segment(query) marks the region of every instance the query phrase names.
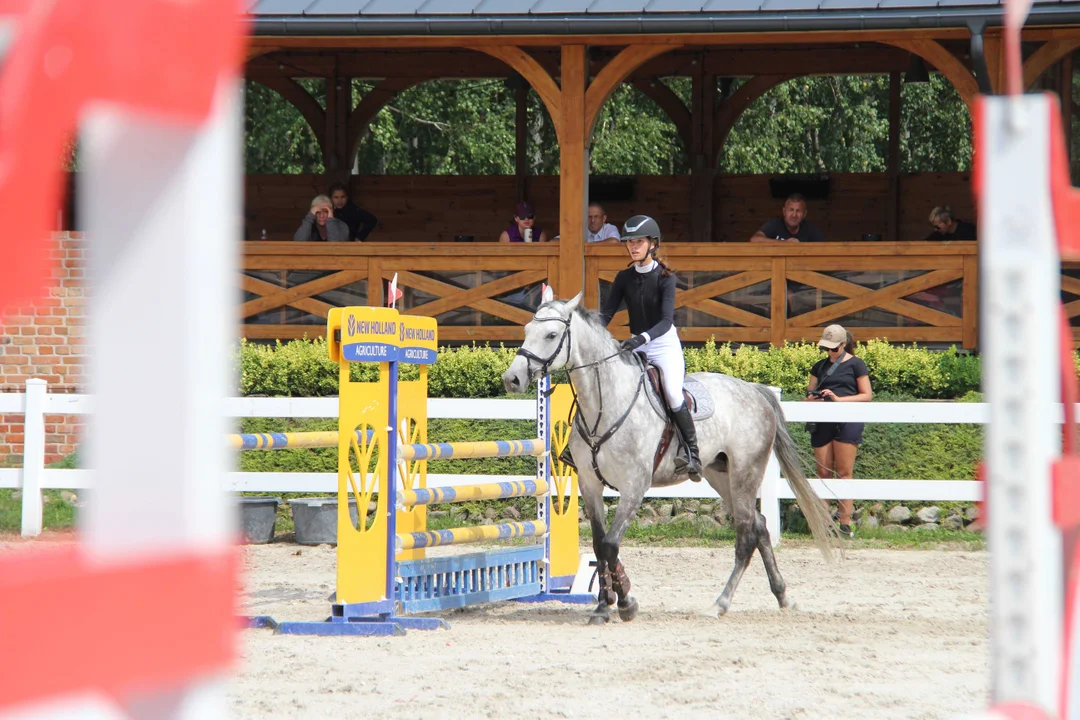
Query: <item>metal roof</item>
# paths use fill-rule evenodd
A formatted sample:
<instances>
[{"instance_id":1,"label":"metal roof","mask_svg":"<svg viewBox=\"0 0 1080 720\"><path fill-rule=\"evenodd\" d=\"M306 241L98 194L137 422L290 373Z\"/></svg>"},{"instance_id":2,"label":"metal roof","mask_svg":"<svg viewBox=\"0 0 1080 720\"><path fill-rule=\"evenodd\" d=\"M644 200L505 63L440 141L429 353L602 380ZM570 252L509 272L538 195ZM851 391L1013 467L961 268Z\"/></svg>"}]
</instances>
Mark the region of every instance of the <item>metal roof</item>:
<instances>
[{"instance_id":1,"label":"metal roof","mask_svg":"<svg viewBox=\"0 0 1080 720\"><path fill-rule=\"evenodd\" d=\"M844 30L893 30L915 28L972 28L1001 24L1002 6L1001 0L249 0L248 11L255 35L270 36L366 35L373 36L416 35L444 35L587 34L781 32ZM1032 25L1080 24L1080 0L1036 0L1027 24Z\"/></svg>"}]
</instances>

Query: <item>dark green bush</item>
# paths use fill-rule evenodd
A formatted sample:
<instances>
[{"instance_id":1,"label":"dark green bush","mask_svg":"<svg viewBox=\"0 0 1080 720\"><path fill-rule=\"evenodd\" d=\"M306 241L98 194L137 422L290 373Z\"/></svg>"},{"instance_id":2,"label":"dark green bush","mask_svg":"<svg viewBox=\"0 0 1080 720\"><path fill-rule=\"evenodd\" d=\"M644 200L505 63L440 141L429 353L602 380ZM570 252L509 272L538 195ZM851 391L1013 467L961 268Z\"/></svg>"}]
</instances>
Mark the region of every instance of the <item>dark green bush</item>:
<instances>
[{"instance_id":1,"label":"dark green bush","mask_svg":"<svg viewBox=\"0 0 1080 720\"><path fill-rule=\"evenodd\" d=\"M889 425L867 425L855 472L856 478L971 479L981 450L982 427L970 425ZM870 340L856 351L867 362L877 401L932 399L979 400L979 358L950 351L940 352ZM296 340L271 346L242 343L238 353L242 395L328 396L337 394L337 365L329 361L324 340ZM762 351L745 345L737 349L709 342L700 348L686 348L687 371L714 371L780 387L788 400L802 397L811 366L823 356L813 344L794 344ZM475 398L504 396L501 376L515 355L513 349L480 346L441 350L438 362L429 369L430 396ZM429 421L430 442L526 438L536 431L529 421L487 421L439 419ZM285 471L336 472L336 449L240 453L241 471ZM480 474L532 474L534 465L530 458L495 458L469 461L432 461L428 472ZM335 420L273 419L245 419L241 425L243 432L336 430ZM793 423L789 427L811 470L812 454L802 423ZM376 365L352 364L352 378L359 380L375 379ZM403 366L403 378L416 377L417 369L413 366Z\"/></svg>"},{"instance_id":2,"label":"dark green bush","mask_svg":"<svg viewBox=\"0 0 1080 720\"><path fill-rule=\"evenodd\" d=\"M955 399L979 388L980 368L978 357L958 353L955 349L937 353L923 348L892 345L873 339L859 347L856 353L866 361L876 394L897 394L919 399ZM328 359L325 340L293 340L273 345L241 344L237 356L241 395L311 397L337 395L338 367ZM810 369L824 355L812 344L801 343L761 350L746 345L737 349L708 342L703 347L685 349L688 372L711 371L780 387L785 393L797 393L805 389ZM439 361L430 368L429 391L432 397L482 398L504 396L502 375L514 357L514 349L477 346L440 350ZM353 364L350 373L354 380L375 379L377 368L372 364ZM404 379L416 378L417 367L405 365L401 374Z\"/></svg>"}]
</instances>

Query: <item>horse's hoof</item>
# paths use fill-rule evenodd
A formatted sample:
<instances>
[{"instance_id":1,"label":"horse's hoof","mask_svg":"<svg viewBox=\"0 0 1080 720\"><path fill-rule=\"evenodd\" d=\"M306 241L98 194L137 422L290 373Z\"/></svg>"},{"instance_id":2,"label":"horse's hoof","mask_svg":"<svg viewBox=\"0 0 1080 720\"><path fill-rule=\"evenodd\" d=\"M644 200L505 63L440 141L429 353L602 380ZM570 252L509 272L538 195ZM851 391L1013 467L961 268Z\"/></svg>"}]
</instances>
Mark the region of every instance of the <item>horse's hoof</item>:
<instances>
[{"instance_id":1,"label":"horse's hoof","mask_svg":"<svg viewBox=\"0 0 1080 720\"><path fill-rule=\"evenodd\" d=\"M722 605L719 601L716 601L707 609L700 614L703 616L718 619L725 615L729 606Z\"/></svg>"},{"instance_id":2,"label":"horse's hoof","mask_svg":"<svg viewBox=\"0 0 1080 720\"><path fill-rule=\"evenodd\" d=\"M797 610L797 606L795 602L787 598L785 598L780 604L780 610L790 610L792 611Z\"/></svg>"},{"instance_id":3,"label":"horse's hoof","mask_svg":"<svg viewBox=\"0 0 1080 720\"><path fill-rule=\"evenodd\" d=\"M588 625L595 626L607 624L610 620L610 616L606 615L597 615L595 614L590 616L588 621Z\"/></svg>"},{"instance_id":4,"label":"horse's hoof","mask_svg":"<svg viewBox=\"0 0 1080 720\"><path fill-rule=\"evenodd\" d=\"M638 612L638 603L635 598L630 597L625 601L625 605L621 603L618 607L618 611L620 619L625 622L630 622L635 618Z\"/></svg>"}]
</instances>

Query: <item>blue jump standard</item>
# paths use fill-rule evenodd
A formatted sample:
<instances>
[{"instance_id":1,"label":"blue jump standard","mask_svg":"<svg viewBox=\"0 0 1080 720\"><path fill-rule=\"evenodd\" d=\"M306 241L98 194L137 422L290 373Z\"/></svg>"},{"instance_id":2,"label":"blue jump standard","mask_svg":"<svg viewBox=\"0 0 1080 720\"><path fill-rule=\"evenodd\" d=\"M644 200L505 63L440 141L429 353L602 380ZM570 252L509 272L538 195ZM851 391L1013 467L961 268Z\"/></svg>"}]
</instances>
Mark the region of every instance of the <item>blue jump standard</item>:
<instances>
[{"instance_id":1,"label":"blue jump standard","mask_svg":"<svg viewBox=\"0 0 1080 720\"><path fill-rule=\"evenodd\" d=\"M398 581L394 600L349 604L337 603L332 606L332 616L323 622L281 622L274 629L279 634L338 636L395 636L404 634L407 629L422 630L449 629L449 624L441 618L397 614L442 611L494 601L515 600L522 602L555 602L590 605L598 601L595 595L570 593L565 585L574 578L552 578L552 590L540 592L539 564L543 559L543 545L512 548L466 555L398 562Z\"/></svg>"},{"instance_id":2,"label":"blue jump standard","mask_svg":"<svg viewBox=\"0 0 1080 720\"><path fill-rule=\"evenodd\" d=\"M323 622L281 622L276 629L276 634L328 636L404 636L407 629L422 630L449 629L449 624L440 618L425 618L394 616L380 617L347 617L332 616Z\"/></svg>"},{"instance_id":3,"label":"blue jump standard","mask_svg":"<svg viewBox=\"0 0 1080 720\"><path fill-rule=\"evenodd\" d=\"M513 599L518 602L529 603L556 602L571 604L591 605L598 602L598 597L595 595L579 593L575 594L565 591L555 591L540 593L530 596L517 598Z\"/></svg>"}]
</instances>

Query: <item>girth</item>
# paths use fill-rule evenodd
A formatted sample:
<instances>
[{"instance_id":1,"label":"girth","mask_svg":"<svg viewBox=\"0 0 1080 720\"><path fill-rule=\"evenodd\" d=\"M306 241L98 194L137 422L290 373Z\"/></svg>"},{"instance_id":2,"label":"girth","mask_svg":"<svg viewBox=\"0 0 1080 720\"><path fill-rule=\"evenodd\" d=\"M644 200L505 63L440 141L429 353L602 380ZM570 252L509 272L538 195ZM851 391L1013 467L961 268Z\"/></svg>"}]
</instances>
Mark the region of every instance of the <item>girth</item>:
<instances>
[{"instance_id":1,"label":"girth","mask_svg":"<svg viewBox=\"0 0 1080 720\"><path fill-rule=\"evenodd\" d=\"M663 403L664 394L661 374L656 366L648 365L646 371L642 373L634 396L631 400L627 409L619 419L602 435L594 441L595 433L589 431L580 412L574 414L574 410L577 405L576 392L570 412L574 415L575 429L591 450L592 469L602 484L610 489L617 491L615 487L606 480L598 465L598 453L603 444L612 437L626 419L636 403L638 396L645 387L645 379L647 375L650 384ZM655 474L676 435L675 427L668 412L662 416L665 421L665 425L654 454L652 473ZM696 407L696 400L684 390L685 402L695 404L687 406L691 408ZM602 407L596 423L598 425L603 413Z\"/></svg>"}]
</instances>

